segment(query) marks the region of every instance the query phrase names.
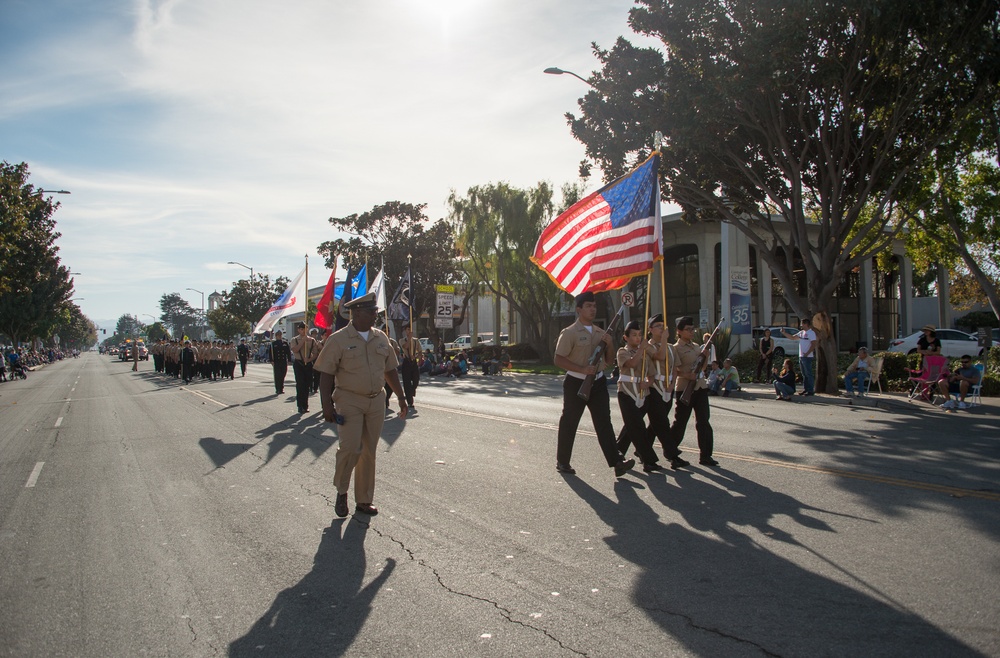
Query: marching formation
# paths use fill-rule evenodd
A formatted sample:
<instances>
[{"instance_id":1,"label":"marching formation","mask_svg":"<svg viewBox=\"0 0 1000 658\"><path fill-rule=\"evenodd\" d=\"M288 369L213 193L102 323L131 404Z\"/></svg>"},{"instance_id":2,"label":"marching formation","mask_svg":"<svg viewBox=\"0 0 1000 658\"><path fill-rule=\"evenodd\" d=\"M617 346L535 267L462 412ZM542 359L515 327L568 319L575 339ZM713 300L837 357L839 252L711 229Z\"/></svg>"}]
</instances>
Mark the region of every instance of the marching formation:
<instances>
[{"instance_id":1,"label":"marching formation","mask_svg":"<svg viewBox=\"0 0 1000 658\"><path fill-rule=\"evenodd\" d=\"M183 379L186 384L197 378L210 381L234 378L236 362L240 360L242 371L245 376L246 357L240 356L240 349L231 341L218 340L214 341L169 340L161 339L151 346L149 351L152 356L155 372L162 373L177 379ZM242 345L245 351L245 341L241 341Z\"/></svg>"},{"instance_id":2,"label":"marching formation","mask_svg":"<svg viewBox=\"0 0 1000 658\"><path fill-rule=\"evenodd\" d=\"M566 371L563 387L563 410L559 422L555 470L568 476L577 473L570 463L577 427L584 411L589 410L601 450L609 466L619 478L635 466L635 460L627 457L628 447L633 446L645 472L663 471L653 447L657 438L673 470L688 466L679 449L691 412L695 414L701 465L718 466L713 456L714 438L711 425L707 383L704 373L711 341L707 340L704 347L693 342L695 324L690 316L676 319L677 342L670 346L664 337L665 327L661 314L650 317L645 338L639 321L629 322L625 327L622 345L612 359L611 334L594 325L597 309L594 292L584 292L575 298L577 320L561 332L555 348L554 364ZM603 364L616 363L619 370L617 398L624 424L616 439L610 418L610 396L604 381ZM669 411L676 401L673 424L669 419ZM587 387L588 378L599 385Z\"/></svg>"}]
</instances>

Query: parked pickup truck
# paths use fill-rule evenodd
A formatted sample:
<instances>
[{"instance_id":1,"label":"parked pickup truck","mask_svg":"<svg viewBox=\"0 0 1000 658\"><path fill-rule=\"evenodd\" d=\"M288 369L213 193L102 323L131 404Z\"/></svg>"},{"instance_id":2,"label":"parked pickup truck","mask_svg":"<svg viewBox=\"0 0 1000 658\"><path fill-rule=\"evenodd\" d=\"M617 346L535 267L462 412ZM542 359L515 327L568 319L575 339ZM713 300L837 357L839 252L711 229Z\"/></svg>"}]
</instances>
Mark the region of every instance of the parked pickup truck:
<instances>
[{"instance_id":1,"label":"parked pickup truck","mask_svg":"<svg viewBox=\"0 0 1000 658\"><path fill-rule=\"evenodd\" d=\"M457 337L455 341L450 343L445 343L445 351L451 353L456 353L466 349L473 347L471 335L462 335ZM480 343L484 341L484 336L479 336Z\"/></svg>"},{"instance_id":2,"label":"parked pickup truck","mask_svg":"<svg viewBox=\"0 0 1000 658\"><path fill-rule=\"evenodd\" d=\"M446 351L450 353L456 353L465 349L469 349L473 347L471 335L460 335L454 342L445 344ZM478 344L483 345L494 345L493 334L478 334ZM510 342L507 334L501 334L501 345L506 345Z\"/></svg>"}]
</instances>

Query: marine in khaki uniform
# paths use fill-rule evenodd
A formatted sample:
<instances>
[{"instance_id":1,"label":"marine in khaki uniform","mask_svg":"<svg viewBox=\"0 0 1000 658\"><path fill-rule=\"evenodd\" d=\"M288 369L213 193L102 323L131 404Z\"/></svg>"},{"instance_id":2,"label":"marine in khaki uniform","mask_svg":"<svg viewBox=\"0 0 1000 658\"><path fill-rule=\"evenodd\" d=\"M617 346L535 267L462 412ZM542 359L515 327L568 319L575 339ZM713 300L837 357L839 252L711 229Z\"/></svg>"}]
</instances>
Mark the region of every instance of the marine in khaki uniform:
<instances>
[{"instance_id":1,"label":"marine in khaki uniform","mask_svg":"<svg viewBox=\"0 0 1000 658\"><path fill-rule=\"evenodd\" d=\"M650 383L650 395L647 399L645 411L649 420L647 431L650 446L658 437L665 457L669 460L673 469L689 466L689 462L681 458L681 454L670 433L670 422L669 415L672 405L676 381L675 372L675 358L673 349L668 340L668 335L662 314L650 316L648 340L651 350L647 357L646 373Z\"/></svg>"},{"instance_id":2,"label":"marine in khaki uniform","mask_svg":"<svg viewBox=\"0 0 1000 658\"><path fill-rule=\"evenodd\" d=\"M577 321L561 332L555 348L554 365L567 371L563 384L563 410L559 421L557 451L556 470L566 474L576 474L570 463L575 440L575 434L584 410L589 409L601 449L609 466L614 468L616 476L622 476L635 465L634 460L624 460L616 445L616 436L610 420L610 399L602 369L588 364L598 345L603 345L603 363L610 363L614 356L611 346L611 337L593 323L597 310L594 292L584 292L575 298ZM590 374L596 375L589 400L584 401L577 395L583 380Z\"/></svg>"},{"instance_id":3,"label":"marine in khaki uniform","mask_svg":"<svg viewBox=\"0 0 1000 658\"><path fill-rule=\"evenodd\" d=\"M675 393L675 414L668 441L678 447L683 438L687 423L693 410L696 420L697 439L700 455L699 464L709 466L717 466L718 462L713 458L714 444L714 433L710 421L710 410L707 383L703 376L692 371L703 348L692 340L697 335L693 319L689 316L681 316L676 320L677 340L673 347L675 358L675 375L677 379ZM688 381L694 381L694 388L690 405L683 403L681 399L686 385Z\"/></svg>"},{"instance_id":4,"label":"marine in khaki uniform","mask_svg":"<svg viewBox=\"0 0 1000 658\"><path fill-rule=\"evenodd\" d=\"M342 518L348 515L347 495L353 473L355 481L356 512L375 516L379 511L372 503L374 498L376 449L385 418L385 393L383 387L387 381L401 403L399 418L406 418L407 409L397 371L398 360L386 334L372 326L377 313L374 293L369 293L345 304L351 315L351 323L328 338L315 366L321 373L320 390L324 419L332 423L342 419L338 432L338 444L334 482L338 493L335 506L335 513Z\"/></svg>"}]
</instances>

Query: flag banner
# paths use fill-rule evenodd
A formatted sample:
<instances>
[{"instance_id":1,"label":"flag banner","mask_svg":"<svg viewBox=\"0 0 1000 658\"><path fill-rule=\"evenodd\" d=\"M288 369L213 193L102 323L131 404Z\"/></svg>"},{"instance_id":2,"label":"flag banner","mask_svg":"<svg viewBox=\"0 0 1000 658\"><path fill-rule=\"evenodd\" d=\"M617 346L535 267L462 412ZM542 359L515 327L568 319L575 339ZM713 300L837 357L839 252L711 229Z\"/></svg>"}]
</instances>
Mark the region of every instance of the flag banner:
<instances>
[{"instance_id":1,"label":"flag banner","mask_svg":"<svg viewBox=\"0 0 1000 658\"><path fill-rule=\"evenodd\" d=\"M314 321L314 325L322 329L327 329L333 327L335 323L335 314L336 306L334 298L334 290L336 281L337 259L335 257L333 270L331 273L329 280L317 305L317 311Z\"/></svg>"},{"instance_id":2,"label":"flag banner","mask_svg":"<svg viewBox=\"0 0 1000 658\"><path fill-rule=\"evenodd\" d=\"M307 270L303 269L274 304L269 309L253 329L253 334L258 334L271 331L277 322L282 318L292 314L305 311L306 290L304 278Z\"/></svg>"},{"instance_id":3,"label":"flag banner","mask_svg":"<svg viewBox=\"0 0 1000 658\"><path fill-rule=\"evenodd\" d=\"M350 319L349 310L344 308L344 304L348 302L352 299L353 286L348 282L352 282L352 270L349 264L344 283L341 285L342 293L339 298L338 309L335 320L334 330L339 330L347 326Z\"/></svg>"},{"instance_id":4,"label":"flag banner","mask_svg":"<svg viewBox=\"0 0 1000 658\"><path fill-rule=\"evenodd\" d=\"M556 218L540 235L531 260L551 277L559 288L572 295L588 291L597 292L622 288L632 277L648 274L656 261L662 259L662 225L660 213L660 192L658 180L659 155L655 154L631 172L578 202Z\"/></svg>"},{"instance_id":5,"label":"flag banner","mask_svg":"<svg viewBox=\"0 0 1000 658\"><path fill-rule=\"evenodd\" d=\"M378 274L372 283L370 291L375 293L375 298L378 312L385 312L387 307L386 301L384 279L384 270L380 270Z\"/></svg>"},{"instance_id":6,"label":"flag banner","mask_svg":"<svg viewBox=\"0 0 1000 658\"><path fill-rule=\"evenodd\" d=\"M338 300L343 297L346 285L346 281L351 281L351 290L345 301L364 295L367 291L367 276L366 265L363 265L360 271L353 278L347 277L345 281L336 286L334 296Z\"/></svg>"},{"instance_id":7,"label":"flag banner","mask_svg":"<svg viewBox=\"0 0 1000 658\"><path fill-rule=\"evenodd\" d=\"M409 321L410 315L410 306L411 274L409 266L391 301L389 302L387 314L389 320Z\"/></svg>"}]
</instances>

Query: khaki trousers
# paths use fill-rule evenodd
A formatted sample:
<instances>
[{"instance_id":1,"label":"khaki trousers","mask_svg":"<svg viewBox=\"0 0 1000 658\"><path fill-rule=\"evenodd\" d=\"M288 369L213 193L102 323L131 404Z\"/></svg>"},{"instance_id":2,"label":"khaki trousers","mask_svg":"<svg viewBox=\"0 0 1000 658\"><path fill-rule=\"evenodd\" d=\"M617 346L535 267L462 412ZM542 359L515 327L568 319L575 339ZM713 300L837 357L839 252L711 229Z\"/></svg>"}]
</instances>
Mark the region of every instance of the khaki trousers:
<instances>
[{"instance_id":1,"label":"khaki trousers","mask_svg":"<svg viewBox=\"0 0 1000 658\"><path fill-rule=\"evenodd\" d=\"M334 391L333 397L338 413L344 416L345 423L338 426L338 446L334 482L338 494L345 494L349 491L352 472L355 480L355 500L357 504L370 504L374 501L376 449L385 419L385 395L383 391L373 399L352 393L338 386Z\"/></svg>"}]
</instances>

